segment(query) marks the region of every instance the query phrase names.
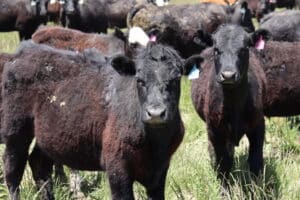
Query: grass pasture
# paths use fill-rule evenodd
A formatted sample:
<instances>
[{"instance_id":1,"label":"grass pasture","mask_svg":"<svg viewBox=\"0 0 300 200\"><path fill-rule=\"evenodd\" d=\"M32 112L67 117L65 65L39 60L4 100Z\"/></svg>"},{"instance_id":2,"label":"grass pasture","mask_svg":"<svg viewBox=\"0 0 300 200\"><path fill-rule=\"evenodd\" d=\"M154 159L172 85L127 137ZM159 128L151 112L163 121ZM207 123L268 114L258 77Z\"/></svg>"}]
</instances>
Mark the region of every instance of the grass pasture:
<instances>
[{"instance_id":1,"label":"grass pasture","mask_svg":"<svg viewBox=\"0 0 300 200\"><path fill-rule=\"evenodd\" d=\"M172 159L168 173L165 192L167 200L215 200L222 199L241 200L245 199L254 200L296 200L300 199L300 134L297 128L290 128L288 121L284 118L278 118L266 119L266 141L264 147L264 157L265 163L262 176L255 183L249 176L247 164L248 146L247 139L243 138L238 148L236 148L235 161L235 166L232 172L232 183L228 192L220 193L220 182L216 178L216 174L211 166L207 148L207 137L205 125L200 119L195 112L190 99L190 81L183 78L180 105L181 113L186 129L184 140ZM83 190L87 200L106 200L110 199L110 193L107 179L105 173L85 172L80 172L83 178ZM27 165L21 186L21 200L34 200L38 199L38 193L35 189L30 170ZM0 33L0 52L14 52L18 45L18 36L16 32L9 33ZM71 199L68 188L68 183L62 183L55 179L55 196L57 200L67 200ZM8 199L8 192L5 184L3 180L2 161L0 162L0 200ZM147 199L143 187L136 183L134 187L136 199L141 200ZM198 2L198 0L173 0L173 2L179 3L186 2ZM4 148L3 144L0 147L0 155L2 155ZM66 167L67 174L69 171Z\"/></svg>"}]
</instances>

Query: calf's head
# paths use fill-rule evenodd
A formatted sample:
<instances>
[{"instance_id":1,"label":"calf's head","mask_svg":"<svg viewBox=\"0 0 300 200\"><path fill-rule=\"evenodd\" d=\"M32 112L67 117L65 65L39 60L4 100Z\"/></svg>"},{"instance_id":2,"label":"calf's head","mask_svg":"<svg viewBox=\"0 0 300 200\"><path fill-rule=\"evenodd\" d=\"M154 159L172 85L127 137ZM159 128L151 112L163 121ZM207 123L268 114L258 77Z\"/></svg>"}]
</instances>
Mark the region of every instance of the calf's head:
<instances>
[{"instance_id":1,"label":"calf's head","mask_svg":"<svg viewBox=\"0 0 300 200\"><path fill-rule=\"evenodd\" d=\"M258 30L251 34L247 33L242 27L235 25L221 25L213 35L214 56L214 60L216 76L216 81L224 85L235 85L241 82L246 76L248 71L249 61L249 47L256 46L258 42L262 42L269 38L269 33L265 30Z\"/></svg>"},{"instance_id":2,"label":"calf's head","mask_svg":"<svg viewBox=\"0 0 300 200\"><path fill-rule=\"evenodd\" d=\"M160 44L149 43L137 56L136 59L131 59L122 55L118 55L112 58L111 63L112 67L121 75L130 76L136 81L134 88L137 92L140 109L141 120L147 125L154 126L166 124L172 121L179 113L178 105L180 93L180 78L184 72L188 73L188 70L185 71L183 62L179 55L172 48L164 46Z\"/></svg>"}]
</instances>

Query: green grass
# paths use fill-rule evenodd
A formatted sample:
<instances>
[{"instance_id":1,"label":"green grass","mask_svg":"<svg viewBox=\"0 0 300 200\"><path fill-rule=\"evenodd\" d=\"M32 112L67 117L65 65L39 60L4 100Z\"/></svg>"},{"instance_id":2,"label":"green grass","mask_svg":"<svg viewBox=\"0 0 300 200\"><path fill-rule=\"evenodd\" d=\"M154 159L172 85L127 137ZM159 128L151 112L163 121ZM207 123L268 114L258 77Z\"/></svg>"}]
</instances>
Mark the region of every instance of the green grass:
<instances>
[{"instance_id":1,"label":"green grass","mask_svg":"<svg viewBox=\"0 0 300 200\"><path fill-rule=\"evenodd\" d=\"M211 166L207 148L207 137L205 125L199 118L193 108L190 97L190 81L184 78L182 80L182 91L180 103L180 108L186 131L183 143L179 147L172 159L170 168L168 172L166 187L165 192L167 200L212 200L225 199L240 200L244 199L255 200L267 199L274 200L300 200L300 132L295 128L291 128L285 118L278 118L266 119L266 141L264 147L264 158L265 162L263 174L256 183L250 178L246 162L247 158L248 144L246 138L243 138L238 148L236 148L235 162L235 166L232 172L232 183L228 192L224 192L221 196L220 182ZM81 172L81 175L84 179L83 185L84 185L83 191L88 199L93 200L106 200L110 199L110 193L107 179L105 173L85 172ZM35 188L29 168L27 166L21 185L21 196L23 200L33 200L38 199L38 193ZM0 33L0 52L14 52L17 47L19 42L17 33L13 32L11 33ZM55 180L55 196L57 200L66 200L71 199L69 194L68 183L62 183ZM4 183L2 170L0 170L0 200L8 199L8 192ZM145 191L142 186L136 183L134 189L136 198L141 200L146 199ZM3 152L4 146L0 145L0 156ZM185 2L180 0L174 2ZM66 168L67 173L70 171ZM199 2L195 0L192 2ZM3 166L2 161L0 165Z\"/></svg>"}]
</instances>

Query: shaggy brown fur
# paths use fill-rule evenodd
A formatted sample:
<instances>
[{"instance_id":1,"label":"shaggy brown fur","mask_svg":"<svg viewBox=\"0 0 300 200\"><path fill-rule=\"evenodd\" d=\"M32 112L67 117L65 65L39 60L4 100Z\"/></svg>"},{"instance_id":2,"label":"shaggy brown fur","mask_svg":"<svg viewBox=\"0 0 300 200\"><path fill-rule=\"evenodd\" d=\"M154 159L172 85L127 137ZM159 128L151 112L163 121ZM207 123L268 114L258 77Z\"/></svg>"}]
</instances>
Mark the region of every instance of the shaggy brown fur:
<instances>
[{"instance_id":1,"label":"shaggy brown fur","mask_svg":"<svg viewBox=\"0 0 300 200\"><path fill-rule=\"evenodd\" d=\"M13 54L1 53L0 54L0 75L1 73L0 80L0 86L2 83L2 74L4 66L7 62L9 62L13 60ZM1 126L2 110L2 107L0 107L0 128ZM0 105L2 102L2 95L0 95ZM0 143L2 143L2 138L0 134Z\"/></svg>"},{"instance_id":2,"label":"shaggy brown fur","mask_svg":"<svg viewBox=\"0 0 300 200\"><path fill-rule=\"evenodd\" d=\"M49 26L51 27L44 27L35 32L32 37L32 40L37 43L45 44L61 49L77 51L82 52L88 48L95 48L105 55L109 55L119 53L123 53L126 51L126 47L125 36L121 39L114 35L98 34L94 34L84 33L80 31L59 27Z\"/></svg>"},{"instance_id":3,"label":"shaggy brown fur","mask_svg":"<svg viewBox=\"0 0 300 200\"><path fill-rule=\"evenodd\" d=\"M53 199L51 181L51 173L53 161L65 164L75 169L90 170L106 170L108 175L113 199L133 199L132 185L135 180L140 182L146 187L149 198L156 199L164 199L164 183L171 156L177 148L183 138L184 128L180 117L178 105L180 90L180 75L183 70L181 59L172 49L158 45L148 46L138 57L136 61L128 61L129 58L117 57L111 61L115 70L103 57L93 50L89 50L83 54L79 53L54 50L49 47L36 45L31 43L23 43L16 55L14 63L6 66L3 75L3 106L4 110L2 135L4 135L6 146L4 158L5 168L5 177L12 198L18 199L18 188L23 172L27 158L28 147L34 136L37 145L29 157L29 162L32 169L34 179L39 187L45 186L41 193L43 199ZM157 113L162 100L167 103L167 109L148 124L144 121L149 119L149 113ZM154 76L148 74L157 72L153 70L159 69L162 82L158 83ZM145 101L150 99L155 104L155 108L151 108ZM141 78L151 78L146 82L141 82ZM131 69L133 62L137 65L135 70ZM165 123L158 123L162 118L166 119ZM164 91L164 100L161 96L160 91ZM139 77L138 82L134 72ZM150 91L144 90L146 86ZM144 106L148 109L145 113ZM164 90L160 88L169 88Z\"/></svg>"}]
</instances>

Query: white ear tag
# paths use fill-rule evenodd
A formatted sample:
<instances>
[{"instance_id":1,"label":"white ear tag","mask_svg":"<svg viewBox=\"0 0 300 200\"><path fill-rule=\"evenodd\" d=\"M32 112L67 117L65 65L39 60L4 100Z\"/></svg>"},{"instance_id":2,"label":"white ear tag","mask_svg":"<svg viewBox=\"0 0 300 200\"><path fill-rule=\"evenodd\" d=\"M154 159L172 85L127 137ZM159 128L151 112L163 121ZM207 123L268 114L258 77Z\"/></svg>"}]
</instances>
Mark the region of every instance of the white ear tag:
<instances>
[{"instance_id":1,"label":"white ear tag","mask_svg":"<svg viewBox=\"0 0 300 200\"><path fill-rule=\"evenodd\" d=\"M261 35L259 39L256 43L255 46L256 49L260 50L264 49L265 43L265 42L262 37Z\"/></svg>"},{"instance_id":2,"label":"white ear tag","mask_svg":"<svg viewBox=\"0 0 300 200\"><path fill-rule=\"evenodd\" d=\"M36 6L36 1L31 1L31 6Z\"/></svg>"},{"instance_id":3,"label":"white ear tag","mask_svg":"<svg viewBox=\"0 0 300 200\"><path fill-rule=\"evenodd\" d=\"M149 36L139 27L132 27L129 31L128 42L131 44L138 43L142 45L143 46L147 46L147 45L150 40Z\"/></svg>"},{"instance_id":4,"label":"white ear tag","mask_svg":"<svg viewBox=\"0 0 300 200\"><path fill-rule=\"evenodd\" d=\"M56 0L50 0L50 4L52 4L56 3Z\"/></svg>"},{"instance_id":5,"label":"white ear tag","mask_svg":"<svg viewBox=\"0 0 300 200\"><path fill-rule=\"evenodd\" d=\"M246 9L245 8L241 8L240 11L241 14L245 14L246 13Z\"/></svg>"},{"instance_id":6,"label":"white ear tag","mask_svg":"<svg viewBox=\"0 0 300 200\"><path fill-rule=\"evenodd\" d=\"M79 0L79 2L77 2L81 5L84 4L84 0Z\"/></svg>"},{"instance_id":7,"label":"white ear tag","mask_svg":"<svg viewBox=\"0 0 300 200\"><path fill-rule=\"evenodd\" d=\"M192 69L189 74L188 77L189 80L193 80L199 78L199 75L200 71L196 66L196 64L194 64Z\"/></svg>"}]
</instances>

